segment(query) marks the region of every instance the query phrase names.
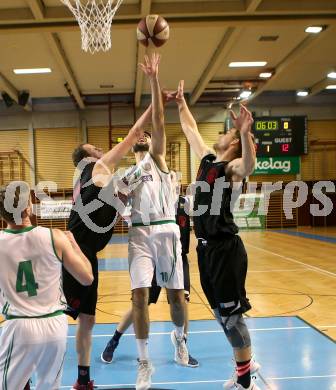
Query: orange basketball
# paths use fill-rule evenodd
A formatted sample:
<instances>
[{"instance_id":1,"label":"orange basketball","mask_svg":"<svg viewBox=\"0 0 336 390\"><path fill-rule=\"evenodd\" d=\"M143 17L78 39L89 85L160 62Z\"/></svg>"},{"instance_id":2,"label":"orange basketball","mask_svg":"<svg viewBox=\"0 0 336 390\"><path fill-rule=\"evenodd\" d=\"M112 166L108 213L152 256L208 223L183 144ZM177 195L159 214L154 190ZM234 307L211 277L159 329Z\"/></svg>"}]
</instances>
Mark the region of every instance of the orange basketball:
<instances>
[{"instance_id":1,"label":"orange basketball","mask_svg":"<svg viewBox=\"0 0 336 390\"><path fill-rule=\"evenodd\" d=\"M143 45L147 47L151 42L154 46L159 47L163 45L169 38L169 26L167 22L164 18L159 15L148 15L139 21L137 28L137 38Z\"/></svg>"}]
</instances>

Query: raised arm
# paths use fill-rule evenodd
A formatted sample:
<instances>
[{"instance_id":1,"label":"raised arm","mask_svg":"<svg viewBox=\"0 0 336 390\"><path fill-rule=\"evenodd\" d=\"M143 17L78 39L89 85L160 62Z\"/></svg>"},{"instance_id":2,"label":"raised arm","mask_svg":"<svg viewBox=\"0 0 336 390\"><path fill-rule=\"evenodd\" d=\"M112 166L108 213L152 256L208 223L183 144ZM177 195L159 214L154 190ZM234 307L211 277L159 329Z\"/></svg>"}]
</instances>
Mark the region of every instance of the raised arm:
<instances>
[{"instance_id":1,"label":"raised arm","mask_svg":"<svg viewBox=\"0 0 336 390\"><path fill-rule=\"evenodd\" d=\"M229 170L232 181L240 181L253 172L255 168L256 154L254 142L252 132L251 134L251 129L253 122L252 114L248 111L246 107L241 105L239 118L236 116L232 110L231 113L231 117L233 121L234 126L240 133L242 149L242 157L232 161L228 164L227 169Z\"/></svg>"},{"instance_id":2,"label":"raised arm","mask_svg":"<svg viewBox=\"0 0 336 390\"><path fill-rule=\"evenodd\" d=\"M145 64L139 64L142 69L149 79L151 88L152 102L152 137L150 151L151 155L153 156L162 171L168 171L165 159L166 153L166 138L164 124L164 112L161 88L160 88L158 72L160 59L160 55L156 53L153 53L151 58L145 55Z\"/></svg>"},{"instance_id":3,"label":"raised arm","mask_svg":"<svg viewBox=\"0 0 336 390\"><path fill-rule=\"evenodd\" d=\"M115 168L123 157L128 153L143 133L144 127L151 121L152 111L152 104L147 109L138 119L131 129L125 139L109 151L99 160L96 163L93 170L92 176L98 178L95 181L94 179L95 185L102 187L107 184L108 180L108 176L112 174ZM107 180L99 180L99 175L103 175L101 177Z\"/></svg>"},{"instance_id":4,"label":"raised arm","mask_svg":"<svg viewBox=\"0 0 336 390\"><path fill-rule=\"evenodd\" d=\"M212 149L206 145L203 139L198 130L197 124L192 114L189 109L184 97L184 82L182 79L179 83L178 90L176 96L176 100L178 107L181 126L184 133L192 149L199 159L201 159L205 156L210 153L215 153Z\"/></svg>"},{"instance_id":5,"label":"raised arm","mask_svg":"<svg viewBox=\"0 0 336 390\"><path fill-rule=\"evenodd\" d=\"M93 281L92 267L89 261L86 257L82 252L75 240L71 232L63 232L57 229L53 229L52 232L56 254L61 259L66 270L80 283L85 286L91 285Z\"/></svg>"}]
</instances>

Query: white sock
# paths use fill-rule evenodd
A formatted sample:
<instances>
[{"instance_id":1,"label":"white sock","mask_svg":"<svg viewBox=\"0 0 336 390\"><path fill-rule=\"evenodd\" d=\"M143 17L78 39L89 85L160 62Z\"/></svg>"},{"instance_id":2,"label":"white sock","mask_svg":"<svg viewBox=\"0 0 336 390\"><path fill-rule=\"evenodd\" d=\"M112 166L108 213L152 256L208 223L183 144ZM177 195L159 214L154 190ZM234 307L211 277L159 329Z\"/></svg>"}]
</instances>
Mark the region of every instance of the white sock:
<instances>
[{"instance_id":1,"label":"white sock","mask_svg":"<svg viewBox=\"0 0 336 390\"><path fill-rule=\"evenodd\" d=\"M184 336L184 326L180 327L176 326L176 331L175 329L176 336L178 339L182 339Z\"/></svg>"},{"instance_id":2,"label":"white sock","mask_svg":"<svg viewBox=\"0 0 336 390\"><path fill-rule=\"evenodd\" d=\"M139 358L140 361L148 361L149 359L148 340L149 339L136 339L137 346Z\"/></svg>"}]
</instances>

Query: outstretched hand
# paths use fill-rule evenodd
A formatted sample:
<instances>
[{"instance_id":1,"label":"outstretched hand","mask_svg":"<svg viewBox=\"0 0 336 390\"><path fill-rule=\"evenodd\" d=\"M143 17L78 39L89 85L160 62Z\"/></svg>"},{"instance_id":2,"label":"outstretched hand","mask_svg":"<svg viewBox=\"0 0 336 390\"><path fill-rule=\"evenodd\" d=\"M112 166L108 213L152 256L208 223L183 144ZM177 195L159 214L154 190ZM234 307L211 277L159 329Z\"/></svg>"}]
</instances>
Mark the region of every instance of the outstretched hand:
<instances>
[{"instance_id":1,"label":"outstretched hand","mask_svg":"<svg viewBox=\"0 0 336 390\"><path fill-rule=\"evenodd\" d=\"M184 84L184 80L181 80L179 83L177 91L170 91L162 90L162 96L164 105L165 104L171 102L169 101L174 101L178 104L183 102L184 100L184 90L183 92Z\"/></svg>"},{"instance_id":2,"label":"outstretched hand","mask_svg":"<svg viewBox=\"0 0 336 390\"><path fill-rule=\"evenodd\" d=\"M176 97L177 91L173 91L173 92L163 89L161 90L162 96L163 105L164 104L166 104L176 99Z\"/></svg>"},{"instance_id":3,"label":"outstretched hand","mask_svg":"<svg viewBox=\"0 0 336 390\"><path fill-rule=\"evenodd\" d=\"M146 54L144 57L145 63L139 63L139 65L143 71L148 77L153 78L158 76L159 62L160 64L161 56L157 53L153 53L150 59Z\"/></svg>"},{"instance_id":4,"label":"outstretched hand","mask_svg":"<svg viewBox=\"0 0 336 390\"><path fill-rule=\"evenodd\" d=\"M251 113L245 106L241 105L240 108L239 116L237 117L235 113L231 110L230 113L233 123L234 127L238 130L239 130L241 134L245 134L250 132L253 122L253 118Z\"/></svg>"},{"instance_id":5,"label":"outstretched hand","mask_svg":"<svg viewBox=\"0 0 336 390\"><path fill-rule=\"evenodd\" d=\"M177 93L175 98L177 103L182 103L184 100L184 80L180 80L178 87Z\"/></svg>"}]
</instances>

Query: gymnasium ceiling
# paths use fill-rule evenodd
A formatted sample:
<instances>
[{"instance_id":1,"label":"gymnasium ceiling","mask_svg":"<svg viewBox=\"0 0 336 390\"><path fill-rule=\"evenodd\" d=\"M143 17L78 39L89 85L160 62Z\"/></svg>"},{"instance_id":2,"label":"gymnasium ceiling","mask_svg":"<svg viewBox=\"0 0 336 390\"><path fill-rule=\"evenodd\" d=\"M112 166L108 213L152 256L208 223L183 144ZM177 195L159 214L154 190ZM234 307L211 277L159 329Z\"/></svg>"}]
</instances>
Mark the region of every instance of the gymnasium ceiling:
<instances>
[{"instance_id":1,"label":"gymnasium ceiling","mask_svg":"<svg viewBox=\"0 0 336 390\"><path fill-rule=\"evenodd\" d=\"M238 96L242 89L251 88L251 101L264 101L271 97L288 98L292 103L303 104L326 102L336 102L336 90L325 90L327 85L336 84L336 80L327 79L327 73L336 70L336 0L124 0L115 17L112 27L112 48L109 52L92 55L82 51L79 28L70 11L58 0L0 0L0 90L7 92L15 101L21 90L28 90L34 101L50 102L71 96L79 108L84 108L96 101L107 99L96 95L112 94L111 99L116 102L134 104L138 107L149 92L148 85L137 65L145 53L145 48L136 42L136 27L139 19L150 13L163 15L170 24L171 34L169 41L160 49L162 60L160 75L162 86L171 89L176 88L179 79L184 79L186 91L189 95L190 104L214 103L225 104ZM229 68L228 64L233 61L268 61L265 68ZM50 67L53 73L38 75L17 75L12 72L16 68L31 68ZM309 34L305 32L305 27L317 25L324 28L320 34ZM307 89L311 92L306 98L296 98L296 91L300 89ZM269 80L261 80L258 73L269 70L274 73ZM24 108L31 110L31 103Z\"/></svg>"}]
</instances>

